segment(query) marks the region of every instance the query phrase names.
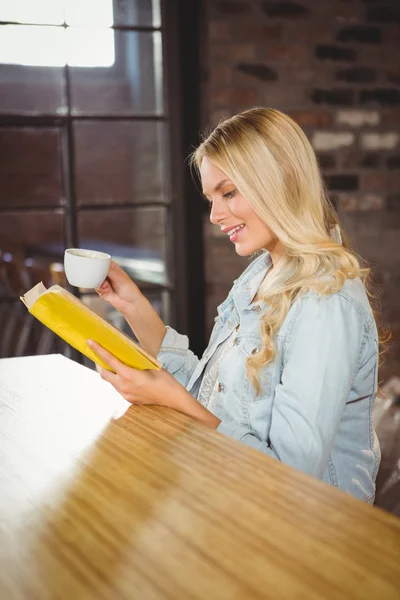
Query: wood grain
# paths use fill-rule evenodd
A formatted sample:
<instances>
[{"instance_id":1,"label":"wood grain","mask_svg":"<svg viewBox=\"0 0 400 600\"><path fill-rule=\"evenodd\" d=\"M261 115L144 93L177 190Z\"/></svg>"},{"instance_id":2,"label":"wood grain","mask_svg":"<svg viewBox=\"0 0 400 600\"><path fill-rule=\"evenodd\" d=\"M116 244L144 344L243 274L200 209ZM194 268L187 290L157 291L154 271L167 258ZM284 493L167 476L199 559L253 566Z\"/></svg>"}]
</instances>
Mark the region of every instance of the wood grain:
<instances>
[{"instance_id":1,"label":"wood grain","mask_svg":"<svg viewBox=\"0 0 400 600\"><path fill-rule=\"evenodd\" d=\"M58 363L62 394L45 382L45 372L56 364L48 357L35 357L35 372L43 381L43 394L22 400L0 391L0 599L47 600L129 599L142 600L265 599L398 599L400 587L400 520L296 471L165 408L131 407L119 420L112 420L105 400L90 394L80 379L83 367L74 366L75 377L63 380L64 359ZM22 373L26 359L8 359L19 362Z\"/></svg>"}]
</instances>

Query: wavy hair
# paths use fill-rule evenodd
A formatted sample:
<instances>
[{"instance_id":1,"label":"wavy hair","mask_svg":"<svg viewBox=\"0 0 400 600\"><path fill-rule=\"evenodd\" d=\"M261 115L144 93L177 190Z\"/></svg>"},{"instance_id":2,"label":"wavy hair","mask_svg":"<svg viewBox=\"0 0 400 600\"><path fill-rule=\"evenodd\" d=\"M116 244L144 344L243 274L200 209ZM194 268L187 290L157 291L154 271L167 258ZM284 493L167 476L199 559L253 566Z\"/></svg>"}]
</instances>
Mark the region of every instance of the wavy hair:
<instances>
[{"instance_id":1,"label":"wavy hair","mask_svg":"<svg viewBox=\"0 0 400 600\"><path fill-rule=\"evenodd\" d=\"M267 224L285 247L285 254L261 285L258 294L268 307L262 317L261 328L262 345L260 352L247 359L247 373L257 392L261 389L259 374L260 369L272 361L277 351L275 339L294 300L312 289L323 295L333 294L341 288L346 279L360 278L366 288L369 270L361 265L359 259L346 242L341 244L333 240L332 230L342 233L337 216L324 185L314 150L303 131L291 118L277 110L266 108L252 108L220 122L202 142L191 156L191 163L199 173L203 158L207 157L228 176L259 217Z\"/></svg>"}]
</instances>

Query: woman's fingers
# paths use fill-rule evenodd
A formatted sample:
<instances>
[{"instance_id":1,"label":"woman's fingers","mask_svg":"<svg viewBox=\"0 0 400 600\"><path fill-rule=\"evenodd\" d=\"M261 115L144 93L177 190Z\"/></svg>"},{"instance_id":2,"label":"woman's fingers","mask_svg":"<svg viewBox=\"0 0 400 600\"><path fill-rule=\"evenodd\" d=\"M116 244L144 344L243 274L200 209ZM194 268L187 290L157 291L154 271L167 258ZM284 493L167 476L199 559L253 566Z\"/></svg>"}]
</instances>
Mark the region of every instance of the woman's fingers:
<instances>
[{"instance_id":1,"label":"woman's fingers","mask_svg":"<svg viewBox=\"0 0 400 600\"><path fill-rule=\"evenodd\" d=\"M96 290L100 295L108 292L113 290L112 283L114 282L118 283L125 274L123 270L118 266L116 262L111 260L109 270L107 274L107 278L105 280Z\"/></svg>"},{"instance_id":2,"label":"woman's fingers","mask_svg":"<svg viewBox=\"0 0 400 600\"><path fill-rule=\"evenodd\" d=\"M114 356L97 343L92 340L87 340L88 345L116 374L123 377L128 375L129 368L120 361Z\"/></svg>"},{"instance_id":3,"label":"woman's fingers","mask_svg":"<svg viewBox=\"0 0 400 600\"><path fill-rule=\"evenodd\" d=\"M107 276L112 285L115 281L116 284L120 283L126 279L128 277L124 270L114 261L112 260L111 259L110 266Z\"/></svg>"},{"instance_id":4,"label":"woman's fingers","mask_svg":"<svg viewBox=\"0 0 400 600\"><path fill-rule=\"evenodd\" d=\"M103 379L113 385L113 387L119 391L118 386L119 388L120 379L118 375L117 374L107 370L108 369L100 368L99 373L102 378Z\"/></svg>"},{"instance_id":5,"label":"woman's fingers","mask_svg":"<svg viewBox=\"0 0 400 600\"><path fill-rule=\"evenodd\" d=\"M96 292L100 295L102 295L112 290L111 286L107 278L97 289L96 287Z\"/></svg>"}]
</instances>

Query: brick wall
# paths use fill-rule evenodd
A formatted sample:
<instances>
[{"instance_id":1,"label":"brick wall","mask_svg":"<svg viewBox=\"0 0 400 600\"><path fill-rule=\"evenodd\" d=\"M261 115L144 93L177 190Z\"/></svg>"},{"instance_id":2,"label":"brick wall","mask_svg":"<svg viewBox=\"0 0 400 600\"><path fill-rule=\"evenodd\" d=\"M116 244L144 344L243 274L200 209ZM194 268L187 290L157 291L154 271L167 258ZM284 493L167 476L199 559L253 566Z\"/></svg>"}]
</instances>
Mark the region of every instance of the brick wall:
<instances>
[{"instance_id":1,"label":"brick wall","mask_svg":"<svg viewBox=\"0 0 400 600\"><path fill-rule=\"evenodd\" d=\"M204 125L216 123L219 119L255 105L271 106L288 113L303 127L317 152L322 170L335 197L342 221L360 254L371 263L381 294L382 318L392 331L392 344L381 373L382 380L400 371L400 4L398 0L301 0L297 1L249 0L207 0L206 33L203 56L206 79L204 98ZM205 218L207 301L207 324L210 331L217 304L226 296L233 280L247 264L247 260L237 257L231 244Z\"/></svg>"}]
</instances>

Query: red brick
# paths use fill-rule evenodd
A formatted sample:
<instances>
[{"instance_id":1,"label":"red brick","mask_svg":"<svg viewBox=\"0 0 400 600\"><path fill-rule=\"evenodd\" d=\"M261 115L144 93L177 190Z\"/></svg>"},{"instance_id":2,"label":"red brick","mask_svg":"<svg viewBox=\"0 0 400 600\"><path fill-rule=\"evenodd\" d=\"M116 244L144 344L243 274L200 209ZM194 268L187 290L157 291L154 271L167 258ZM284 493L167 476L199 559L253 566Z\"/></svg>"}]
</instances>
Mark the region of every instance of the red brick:
<instances>
[{"instance_id":1,"label":"red brick","mask_svg":"<svg viewBox=\"0 0 400 600\"><path fill-rule=\"evenodd\" d=\"M307 64L303 66L298 64L287 63L283 65L279 65L278 75L281 81L306 87L312 86L316 78L316 71L315 67ZM322 80L321 79L318 75L318 80Z\"/></svg>"},{"instance_id":2,"label":"red brick","mask_svg":"<svg viewBox=\"0 0 400 600\"><path fill-rule=\"evenodd\" d=\"M239 44L235 43L223 43L211 47L210 55L211 63L212 65L213 60L217 60L220 59L225 61L228 60L234 61L243 60L249 60L255 58L255 48L254 44L248 43Z\"/></svg>"},{"instance_id":3,"label":"red brick","mask_svg":"<svg viewBox=\"0 0 400 600\"><path fill-rule=\"evenodd\" d=\"M290 116L302 127L308 127L323 128L329 126L332 122L332 114L328 112L319 112L315 110L308 111L291 111Z\"/></svg>"},{"instance_id":4,"label":"red brick","mask_svg":"<svg viewBox=\"0 0 400 600\"><path fill-rule=\"evenodd\" d=\"M285 38L292 43L303 43L312 47L317 44L332 43L332 28L331 24L326 24L323 22L318 23L317 27L314 22L307 21L309 22L294 22L285 24Z\"/></svg>"},{"instance_id":5,"label":"red brick","mask_svg":"<svg viewBox=\"0 0 400 600\"><path fill-rule=\"evenodd\" d=\"M380 154L373 152L365 152L361 150L355 150L347 153L345 152L341 152L340 156L343 168L348 169L360 168L371 169L377 169L380 165Z\"/></svg>"},{"instance_id":6,"label":"red brick","mask_svg":"<svg viewBox=\"0 0 400 600\"><path fill-rule=\"evenodd\" d=\"M362 177L362 188L367 194L371 192L377 192L381 191L382 193L386 191L387 183L387 173L383 171L379 172L374 172L364 173Z\"/></svg>"},{"instance_id":7,"label":"red brick","mask_svg":"<svg viewBox=\"0 0 400 600\"><path fill-rule=\"evenodd\" d=\"M229 106L230 102L230 97L228 89L219 89L217 90L211 90L209 95L210 105L213 108L221 106L225 107Z\"/></svg>"},{"instance_id":8,"label":"red brick","mask_svg":"<svg viewBox=\"0 0 400 600\"><path fill-rule=\"evenodd\" d=\"M232 32L233 35L240 39L246 40L263 41L282 41L283 29L281 24L270 25L258 24L249 24L244 23L236 25Z\"/></svg>"},{"instance_id":9,"label":"red brick","mask_svg":"<svg viewBox=\"0 0 400 600\"><path fill-rule=\"evenodd\" d=\"M380 210L384 208L384 199L381 195L377 194L366 194L361 198L360 203L360 210Z\"/></svg>"},{"instance_id":10,"label":"red brick","mask_svg":"<svg viewBox=\"0 0 400 600\"><path fill-rule=\"evenodd\" d=\"M388 43L376 48L379 53L379 63L382 68L383 65L392 69L397 69L399 62L398 53L398 49L395 42L391 44ZM398 44L398 37L397 39L397 46ZM397 25L397 29L399 28Z\"/></svg>"},{"instance_id":11,"label":"red brick","mask_svg":"<svg viewBox=\"0 0 400 600\"><path fill-rule=\"evenodd\" d=\"M262 57L266 60L286 62L305 62L309 57L310 51L309 46L301 44L292 44L274 43L272 44L267 44L259 47L258 56Z\"/></svg>"},{"instance_id":12,"label":"red brick","mask_svg":"<svg viewBox=\"0 0 400 600\"><path fill-rule=\"evenodd\" d=\"M241 18L245 13L246 15L251 11L251 7L248 2L237 1L235 2L223 0L218 1L214 1L210 3L210 8L216 12L223 15L227 18L233 18L237 17Z\"/></svg>"},{"instance_id":13,"label":"red brick","mask_svg":"<svg viewBox=\"0 0 400 600\"><path fill-rule=\"evenodd\" d=\"M387 126L391 128L395 128L400 129L400 109L396 108L386 109L380 111L381 118L381 122L382 126Z\"/></svg>"},{"instance_id":14,"label":"red brick","mask_svg":"<svg viewBox=\"0 0 400 600\"><path fill-rule=\"evenodd\" d=\"M230 117L232 114L232 110L227 108L220 108L213 110L210 112L210 116L207 125L215 125L218 123L223 119Z\"/></svg>"},{"instance_id":15,"label":"red brick","mask_svg":"<svg viewBox=\"0 0 400 600\"><path fill-rule=\"evenodd\" d=\"M257 103L257 94L255 90L251 89L233 89L230 93L230 98L232 103L237 106L244 107L251 107Z\"/></svg>"},{"instance_id":16,"label":"red brick","mask_svg":"<svg viewBox=\"0 0 400 600\"><path fill-rule=\"evenodd\" d=\"M397 47L399 39L399 26L400 25L392 23L394 24L389 24L385 26L385 42L389 45L394 44L395 47Z\"/></svg>"},{"instance_id":17,"label":"red brick","mask_svg":"<svg viewBox=\"0 0 400 600\"><path fill-rule=\"evenodd\" d=\"M339 194L339 205L340 209L346 212L349 212L354 211L358 209L358 200L356 196L347 194Z\"/></svg>"},{"instance_id":18,"label":"red brick","mask_svg":"<svg viewBox=\"0 0 400 600\"><path fill-rule=\"evenodd\" d=\"M213 85L218 86L222 86L231 83L232 79L233 72L233 68L228 65L217 65L211 67L210 72L209 83L211 87Z\"/></svg>"},{"instance_id":19,"label":"red brick","mask_svg":"<svg viewBox=\"0 0 400 600\"><path fill-rule=\"evenodd\" d=\"M220 106L224 107L245 108L255 105L257 101L257 94L255 90L247 88L227 88L225 89L217 90L211 92L211 106L214 107Z\"/></svg>"},{"instance_id":20,"label":"red brick","mask_svg":"<svg viewBox=\"0 0 400 600\"><path fill-rule=\"evenodd\" d=\"M338 22L341 23L349 23L356 24L361 22L361 14L360 7L354 3L347 4L343 2L334 2L336 1L330 3L330 16Z\"/></svg>"},{"instance_id":21,"label":"red brick","mask_svg":"<svg viewBox=\"0 0 400 600\"><path fill-rule=\"evenodd\" d=\"M230 33L229 22L219 20L209 23L208 30L209 36L211 41L218 41L222 40L225 41L230 39Z\"/></svg>"},{"instance_id":22,"label":"red brick","mask_svg":"<svg viewBox=\"0 0 400 600\"><path fill-rule=\"evenodd\" d=\"M294 111L299 106L303 106L307 100L304 87L300 86L291 86L287 85L285 86L273 84L263 86L259 91L259 103L265 105L273 107L284 112Z\"/></svg>"},{"instance_id":23,"label":"red brick","mask_svg":"<svg viewBox=\"0 0 400 600\"><path fill-rule=\"evenodd\" d=\"M389 70L387 73L387 78L390 83L399 84L400 84L400 68L396 68Z\"/></svg>"},{"instance_id":24,"label":"red brick","mask_svg":"<svg viewBox=\"0 0 400 600\"><path fill-rule=\"evenodd\" d=\"M208 237L207 242L205 268L208 284L224 285L225 284L232 285L233 281L238 277L247 265L248 261L237 255L233 246L225 235L225 238L213 237Z\"/></svg>"},{"instance_id":25,"label":"red brick","mask_svg":"<svg viewBox=\"0 0 400 600\"><path fill-rule=\"evenodd\" d=\"M278 1L270 2L267 1L262 3L262 9L270 18L289 19L291 20L308 18L311 14L310 9L303 4L305 3Z\"/></svg>"},{"instance_id":26,"label":"red brick","mask_svg":"<svg viewBox=\"0 0 400 600\"><path fill-rule=\"evenodd\" d=\"M400 188L400 172L398 171L389 171L387 174L387 187L389 191L394 192L398 192ZM399 236L400 238L400 233Z\"/></svg>"}]
</instances>

